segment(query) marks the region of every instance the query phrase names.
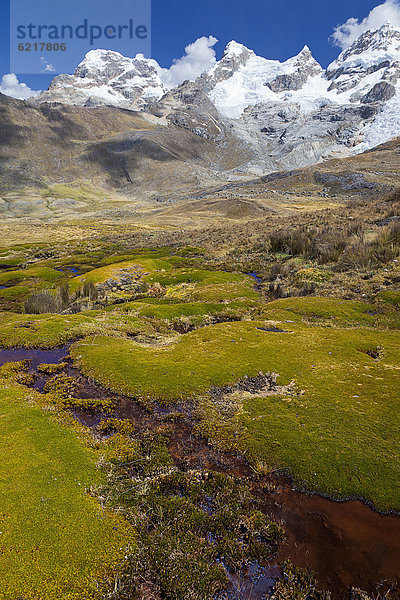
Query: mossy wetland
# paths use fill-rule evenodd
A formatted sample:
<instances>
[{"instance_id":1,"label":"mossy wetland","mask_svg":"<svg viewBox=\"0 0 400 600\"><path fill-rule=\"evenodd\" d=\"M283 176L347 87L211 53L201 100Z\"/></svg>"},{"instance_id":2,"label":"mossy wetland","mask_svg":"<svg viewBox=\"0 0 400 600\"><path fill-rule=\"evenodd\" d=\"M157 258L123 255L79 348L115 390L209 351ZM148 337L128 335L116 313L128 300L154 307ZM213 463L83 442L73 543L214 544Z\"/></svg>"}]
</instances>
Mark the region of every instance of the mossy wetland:
<instances>
[{"instance_id":1,"label":"mossy wetland","mask_svg":"<svg viewBox=\"0 0 400 600\"><path fill-rule=\"evenodd\" d=\"M300 216L278 228L256 222L250 236L247 225L170 233L127 228L117 233L105 230L88 239L4 246L1 251L0 298L0 408L3 462L0 487L4 502L0 512L0 596L6 600L256 599L398 599L400 595L400 530L399 325L400 237L396 224L376 225L399 207L396 193L381 204L348 205L349 224L343 235L343 213L336 209Z\"/></svg>"}]
</instances>

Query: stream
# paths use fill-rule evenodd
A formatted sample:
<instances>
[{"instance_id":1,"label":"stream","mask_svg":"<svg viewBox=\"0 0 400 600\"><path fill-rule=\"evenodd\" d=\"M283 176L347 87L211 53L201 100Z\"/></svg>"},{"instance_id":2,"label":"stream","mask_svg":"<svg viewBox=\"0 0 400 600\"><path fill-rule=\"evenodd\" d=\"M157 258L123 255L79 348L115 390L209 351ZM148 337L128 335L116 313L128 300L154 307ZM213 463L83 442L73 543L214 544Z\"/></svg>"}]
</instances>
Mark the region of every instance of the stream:
<instances>
[{"instance_id":1,"label":"stream","mask_svg":"<svg viewBox=\"0 0 400 600\"><path fill-rule=\"evenodd\" d=\"M270 565L250 565L248 577L239 582L231 575L232 584L235 589L240 588L242 598L259 600L270 590L281 575L279 564L288 558L297 566L311 568L314 572L320 589L332 591L332 600L350 600L350 587L358 587L377 598L384 598L387 591L392 589L391 600L400 599L400 517L395 515L381 515L359 500L337 502L316 494L307 494L294 489L290 478L274 475L260 479L254 477L254 473L243 458L218 452L192 433L191 407L186 404L171 407L157 406L151 414L133 400L117 396L85 378L68 361L69 345L52 350L22 349L17 348L0 350L0 364L27 359L32 360L30 370L36 373L39 363L55 364L67 359L66 373L77 378L79 385L78 398L117 398L118 404L114 417L132 420L138 429L155 427L166 418L169 412L182 411L187 419L173 423L174 433L169 449L177 465L184 468L222 471L238 477L246 477L251 483L254 495L262 501L263 510L272 517L283 522L287 537L276 560ZM103 415L80 412L74 415L83 424L95 430ZM37 377L34 387L41 392L49 376L37 372Z\"/></svg>"}]
</instances>

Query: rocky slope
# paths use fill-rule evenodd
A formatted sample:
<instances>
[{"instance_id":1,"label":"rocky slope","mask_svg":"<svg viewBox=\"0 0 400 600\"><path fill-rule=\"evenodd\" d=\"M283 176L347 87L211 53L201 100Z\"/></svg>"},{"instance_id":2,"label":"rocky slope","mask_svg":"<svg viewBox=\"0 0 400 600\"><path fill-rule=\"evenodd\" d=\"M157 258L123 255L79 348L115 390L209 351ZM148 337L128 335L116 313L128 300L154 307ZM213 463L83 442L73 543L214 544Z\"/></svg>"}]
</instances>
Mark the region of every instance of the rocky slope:
<instances>
[{"instance_id":1,"label":"rocky slope","mask_svg":"<svg viewBox=\"0 0 400 600\"><path fill-rule=\"evenodd\" d=\"M122 200L131 204L155 201L160 207L165 198L183 195L226 181L225 171L246 163L251 157L250 152L238 145L228 130L216 127L208 134L199 135L191 121L186 126L159 118L147 113L106 106L92 108L44 103L38 106L0 94L0 190L5 203L3 213L7 214L8 199L11 193L13 202L17 198L22 210L30 211L37 198L40 206L45 208L48 199L80 201L87 201L95 205Z\"/></svg>"},{"instance_id":2,"label":"rocky slope","mask_svg":"<svg viewBox=\"0 0 400 600\"><path fill-rule=\"evenodd\" d=\"M140 227L154 226L174 230L223 224L227 220L246 221L270 215L294 215L300 212L332 207L346 202L381 197L400 185L400 164L399 139L357 156L330 160L307 168L273 173L260 178L239 176L231 183L232 174L252 159L251 149L235 138L227 125L221 126L217 120L218 112L204 91L200 93L193 82L171 92L156 104L158 115L105 106L93 108L45 104L35 107L27 102L0 95L0 217L12 225L7 235L14 235L18 228L34 223L38 227L47 222L72 223L88 226L115 223L118 229L123 223L134 223ZM179 121L179 108L184 106L186 122ZM203 102L201 109L196 99Z\"/></svg>"}]
</instances>

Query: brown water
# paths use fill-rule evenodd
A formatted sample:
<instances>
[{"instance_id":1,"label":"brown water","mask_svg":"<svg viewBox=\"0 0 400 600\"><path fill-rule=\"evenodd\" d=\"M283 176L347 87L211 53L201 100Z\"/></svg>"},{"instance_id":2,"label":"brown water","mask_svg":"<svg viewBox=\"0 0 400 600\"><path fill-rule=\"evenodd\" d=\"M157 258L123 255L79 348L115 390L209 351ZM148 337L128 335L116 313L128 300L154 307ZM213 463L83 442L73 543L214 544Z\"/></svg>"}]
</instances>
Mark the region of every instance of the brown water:
<instances>
[{"instance_id":1,"label":"brown water","mask_svg":"<svg viewBox=\"0 0 400 600\"><path fill-rule=\"evenodd\" d=\"M293 489L291 480L281 477L270 477L262 481L258 480L242 457L224 454L213 449L193 434L190 405L163 407L155 405L153 412L146 411L131 399L117 397L118 405L115 416L132 420L138 428L153 428L168 417L168 413L179 411L185 415L185 419L172 423L174 430L170 450L178 467L223 471L239 477L247 477L253 485L254 495L261 499L264 512L284 522L287 538L276 561L270 565L250 565L248 576L240 580L231 575L232 584L241 598L257 600L271 588L281 573L278 564L289 557L296 566L310 568L314 571L319 587L331 591L333 600L346 600L350 598L350 587L359 587L377 598L384 598L387 591L392 590L387 599L400 600L400 517L393 515L381 515L360 501L336 502L318 495L310 495ZM22 349L0 350L0 365L5 362L27 359L32 360L32 372L41 363L56 363L68 359L69 346L52 350L28 350ZM77 377L79 382L78 398L110 397L110 392L85 378L69 364L66 372ZM101 414L91 415L82 412L74 415L84 424L95 429L102 418ZM40 376L35 385L36 389L42 390L47 376Z\"/></svg>"},{"instance_id":2,"label":"brown water","mask_svg":"<svg viewBox=\"0 0 400 600\"><path fill-rule=\"evenodd\" d=\"M378 592L382 595L393 586L392 598L400 598L400 517L393 515L382 516L360 501L335 502L315 494L310 495L296 491L292 488L289 480L279 480L277 491L272 494L262 493L265 509L271 515L284 521L287 538L280 552L279 561L289 558L298 566L311 568L316 574L319 588L332 591L333 598L349 598L349 587L358 587L374 595Z\"/></svg>"},{"instance_id":3,"label":"brown water","mask_svg":"<svg viewBox=\"0 0 400 600\"><path fill-rule=\"evenodd\" d=\"M69 352L70 344L61 347L49 350L35 349L16 348L0 349L0 366L7 362L13 362L27 359L32 361L32 369L35 370L39 364L43 363L48 364L55 364L66 358Z\"/></svg>"}]
</instances>

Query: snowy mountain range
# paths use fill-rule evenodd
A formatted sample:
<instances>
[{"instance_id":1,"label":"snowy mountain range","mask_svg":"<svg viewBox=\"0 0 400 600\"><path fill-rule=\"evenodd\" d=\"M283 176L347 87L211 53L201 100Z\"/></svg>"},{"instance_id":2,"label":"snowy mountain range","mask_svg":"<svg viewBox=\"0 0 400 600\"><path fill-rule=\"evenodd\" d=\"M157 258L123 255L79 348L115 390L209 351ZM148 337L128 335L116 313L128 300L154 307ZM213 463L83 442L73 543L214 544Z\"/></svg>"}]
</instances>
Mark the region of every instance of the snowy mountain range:
<instances>
[{"instance_id":1,"label":"snowy mountain range","mask_svg":"<svg viewBox=\"0 0 400 600\"><path fill-rule=\"evenodd\" d=\"M62 75L55 77L48 90L30 102L38 104L46 102L92 107L107 105L142 112L146 118L162 127L181 127L216 143L220 151L235 144L246 157L240 166L232 168L232 178L249 173L260 174L312 164L327 158L348 156L359 153L400 135L400 31L388 22L378 29L365 32L331 64L324 70L313 57L306 45L297 56L283 62L262 58L246 47L233 41L228 44L221 59L194 81L187 81L172 89L164 80L163 71L156 61L139 54L134 58L127 58L114 51L94 50L88 53L72 75Z\"/></svg>"}]
</instances>

